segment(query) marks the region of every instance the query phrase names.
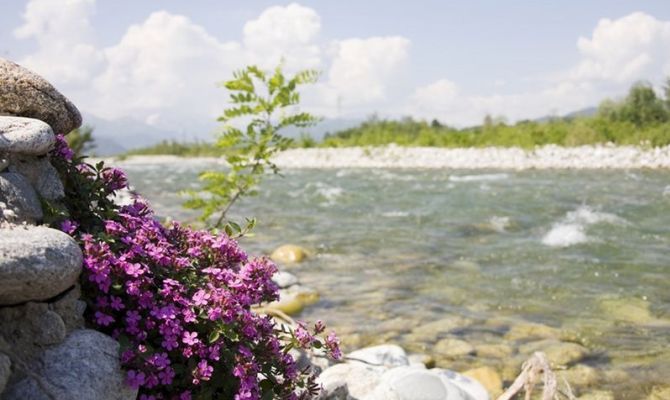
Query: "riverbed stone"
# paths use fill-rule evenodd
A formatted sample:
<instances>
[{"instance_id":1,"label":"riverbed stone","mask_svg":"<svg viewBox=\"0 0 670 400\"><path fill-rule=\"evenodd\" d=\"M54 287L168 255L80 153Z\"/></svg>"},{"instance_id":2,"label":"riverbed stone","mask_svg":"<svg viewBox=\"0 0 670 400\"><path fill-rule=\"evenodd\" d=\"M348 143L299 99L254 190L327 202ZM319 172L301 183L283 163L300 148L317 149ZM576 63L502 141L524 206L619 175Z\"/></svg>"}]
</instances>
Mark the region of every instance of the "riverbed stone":
<instances>
[{"instance_id":1,"label":"riverbed stone","mask_svg":"<svg viewBox=\"0 0 670 400\"><path fill-rule=\"evenodd\" d=\"M487 358L504 359L510 357L514 354L514 348L507 344L502 343L500 344L481 344L475 346L475 350L478 357Z\"/></svg>"},{"instance_id":2,"label":"riverbed stone","mask_svg":"<svg viewBox=\"0 0 670 400\"><path fill-rule=\"evenodd\" d=\"M537 339L556 338L560 337L561 331L558 329L543 324L524 322L519 322L521 323L514 324L505 335L505 340L522 340Z\"/></svg>"},{"instance_id":3,"label":"riverbed stone","mask_svg":"<svg viewBox=\"0 0 670 400\"><path fill-rule=\"evenodd\" d=\"M43 214L42 208L36 192L25 177L16 173L6 172L0 174L0 202L3 203L0 217L0 221L4 220L14 223L34 223L43 219Z\"/></svg>"},{"instance_id":4,"label":"riverbed stone","mask_svg":"<svg viewBox=\"0 0 670 400\"><path fill-rule=\"evenodd\" d=\"M295 245L291 244L287 244L279 247L273 251L270 257L273 261L283 264L293 264L300 263L305 260L308 256L307 250L302 247Z\"/></svg>"},{"instance_id":5,"label":"riverbed stone","mask_svg":"<svg viewBox=\"0 0 670 400\"><path fill-rule=\"evenodd\" d=\"M288 272L283 271L279 271L273 275L272 280L282 289L287 288L294 285L299 283L299 279L294 275Z\"/></svg>"},{"instance_id":6,"label":"riverbed stone","mask_svg":"<svg viewBox=\"0 0 670 400\"><path fill-rule=\"evenodd\" d=\"M653 322L655 319L650 310L650 303L646 300L630 297L628 298L618 298L604 299L600 300L599 305L600 310L608 317L617 321L639 324L645 324Z\"/></svg>"},{"instance_id":7,"label":"riverbed stone","mask_svg":"<svg viewBox=\"0 0 670 400\"><path fill-rule=\"evenodd\" d=\"M566 370L557 371L556 373L558 377L566 380L571 386L580 388L581 389L592 387L599 383L601 375L597 369L584 364L578 364Z\"/></svg>"},{"instance_id":8,"label":"riverbed stone","mask_svg":"<svg viewBox=\"0 0 670 400\"><path fill-rule=\"evenodd\" d=\"M588 392L578 397L578 400L614 400L615 398L614 394L610 391L602 390L598 390L594 391Z\"/></svg>"},{"instance_id":9,"label":"riverbed stone","mask_svg":"<svg viewBox=\"0 0 670 400\"><path fill-rule=\"evenodd\" d=\"M9 305L29 301L45 300L56 296L75 284L79 276L82 265L82 253L77 243L69 235L57 230L39 226L18 226L0 230L0 305Z\"/></svg>"},{"instance_id":10,"label":"riverbed stone","mask_svg":"<svg viewBox=\"0 0 670 400\"><path fill-rule=\"evenodd\" d=\"M397 345L385 344L383 345L373 346L351 352L346 356L353 361L359 360L364 363L379 366L390 367L405 366L409 365L409 360L404 349Z\"/></svg>"},{"instance_id":11,"label":"riverbed stone","mask_svg":"<svg viewBox=\"0 0 670 400\"><path fill-rule=\"evenodd\" d=\"M42 77L15 63L0 57L0 114L5 114L38 119L49 124L56 134L66 134L81 125L82 119L80 112L74 105Z\"/></svg>"},{"instance_id":12,"label":"riverbed stone","mask_svg":"<svg viewBox=\"0 0 670 400\"><path fill-rule=\"evenodd\" d=\"M34 155L40 155L45 154L51 149L55 142L55 136L50 126L42 121L30 118L4 116L0 116L0 152L18 153Z\"/></svg>"},{"instance_id":13,"label":"riverbed stone","mask_svg":"<svg viewBox=\"0 0 670 400\"><path fill-rule=\"evenodd\" d=\"M499 373L494 368L487 366L471 369L463 372L463 375L471 378L483 385L491 396L491 397L495 398L501 394L503 390L503 382Z\"/></svg>"},{"instance_id":14,"label":"riverbed stone","mask_svg":"<svg viewBox=\"0 0 670 400\"><path fill-rule=\"evenodd\" d=\"M433 352L437 355L449 358L457 358L475 354L475 348L469 343L463 340L452 338L445 338L436 343L433 348Z\"/></svg>"},{"instance_id":15,"label":"riverbed stone","mask_svg":"<svg viewBox=\"0 0 670 400\"><path fill-rule=\"evenodd\" d=\"M9 380L11 373L11 361L7 355L0 353L0 395L2 394Z\"/></svg>"},{"instance_id":16,"label":"riverbed stone","mask_svg":"<svg viewBox=\"0 0 670 400\"><path fill-rule=\"evenodd\" d=\"M670 386L657 386L652 389L652 391L647 398L647 400L665 400L670 399Z\"/></svg>"},{"instance_id":17,"label":"riverbed stone","mask_svg":"<svg viewBox=\"0 0 670 400\"><path fill-rule=\"evenodd\" d=\"M320 298L319 293L315 290L303 285L296 284L285 289L280 289L279 294L280 297L278 301L271 302L266 306L269 308L277 309L289 315L294 315L299 313L307 306L315 304Z\"/></svg>"},{"instance_id":18,"label":"riverbed stone","mask_svg":"<svg viewBox=\"0 0 670 400\"><path fill-rule=\"evenodd\" d=\"M408 336L412 338L413 341L432 341L437 339L444 335L460 329L462 329L472 325L473 321L471 319L458 315L450 315L440 319L415 327Z\"/></svg>"},{"instance_id":19,"label":"riverbed stone","mask_svg":"<svg viewBox=\"0 0 670 400\"><path fill-rule=\"evenodd\" d=\"M119 358L119 344L111 338L97 331L85 329L75 331L69 335L65 342L58 346L48 349L41 355L39 360L31 365L33 372L42 377L49 383L49 390L57 399L123 400L136 399L137 390L133 390L124 383L124 375L121 369ZM45 400L50 399L32 378L26 377L8 388L2 399L9 400L29 399L36 400Z\"/></svg>"},{"instance_id":20,"label":"riverbed stone","mask_svg":"<svg viewBox=\"0 0 670 400\"><path fill-rule=\"evenodd\" d=\"M537 351L544 352L551 364L558 366L566 366L574 364L586 358L590 353L588 349L576 343L562 342L551 339L547 339L539 341L527 343L519 347L520 353L530 355Z\"/></svg>"},{"instance_id":21,"label":"riverbed stone","mask_svg":"<svg viewBox=\"0 0 670 400\"><path fill-rule=\"evenodd\" d=\"M8 170L11 172L18 173L27 178L31 185L42 198L49 200L56 200L64 197L64 189L58 173L49 161L48 157L42 156L35 156L19 154L11 154L9 157L10 163Z\"/></svg>"},{"instance_id":22,"label":"riverbed stone","mask_svg":"<svg viewBox=\"0 0 670 400\"><path fill-rule=\"evenodd\" d=\"M426 354L417 353L408 355L408 360L410 365L422 365L426 368L434 368L436 365L436 361L433 356Z\"/></svg>"}]
</instances>

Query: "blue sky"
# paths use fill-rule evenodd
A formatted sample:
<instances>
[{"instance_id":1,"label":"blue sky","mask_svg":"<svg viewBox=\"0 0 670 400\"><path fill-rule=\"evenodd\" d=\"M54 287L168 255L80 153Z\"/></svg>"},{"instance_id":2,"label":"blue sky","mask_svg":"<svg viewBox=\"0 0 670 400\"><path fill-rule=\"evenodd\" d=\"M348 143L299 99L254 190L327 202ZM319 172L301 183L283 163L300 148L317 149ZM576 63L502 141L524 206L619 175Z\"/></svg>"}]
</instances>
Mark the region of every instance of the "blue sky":
<instances>
[{"instance_id":1,"label":"blue sky","mask_svg":"<svg viewBox=\"0 0 670 400\"><path fill-rule=\"evenodd\" d=\"M360 117L374 112L391 117L412 115L462 126L478 123L487 113L506 116L510 120L560 114L596 104L605 97L621 95L633 81L648 80L657 85L670 73L670 1L554 1L520 0L498 1L305 1L292 3L271 1L95 0L34 0L0 2L0 55L23 64L46 76L87 113L108 119L133 118L158 126L191 125L213 120L225 104L225 94L213 84L228 77L232 70L251 62L269 68L284 56L287 69L316 68L323 72L319 84L305 92L304 107L327 117Z\"/></svg>"}]
</instances>

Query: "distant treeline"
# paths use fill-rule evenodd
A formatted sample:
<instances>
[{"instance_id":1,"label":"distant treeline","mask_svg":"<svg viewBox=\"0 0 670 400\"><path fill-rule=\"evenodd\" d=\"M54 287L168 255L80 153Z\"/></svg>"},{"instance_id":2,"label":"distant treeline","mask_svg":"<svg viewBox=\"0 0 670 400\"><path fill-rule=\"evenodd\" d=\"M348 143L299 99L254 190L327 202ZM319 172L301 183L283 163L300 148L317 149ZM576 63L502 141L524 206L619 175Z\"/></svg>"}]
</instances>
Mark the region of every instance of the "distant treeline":
<instances>
[{"instance_id":1,"label":"distant treeline","mask_svg":"<svg viewBox=\"0 0 670 400\"><path fill-rule=\"evenodd\" d=\"M516 146L526 148L550 144L569 146L610 143L621 145L640 145L661 146L670 145L670 77L666 83L663 95L659 96L649 83L638 83L632 86L626 97L619 101L605 100L594 115L550 118L542 121L520 121L514 124L506 124L503 119L495 119L487 116L480 126L459 129L445 125L435 119L431 122L418 120L408 117L398 120L379 119L373 116L358 126L333 133L326 134L321 143L305 136L294 142L294 147L338 147L387 145L392 143L402 146L469 147L485 147L489 146L506 147ZM127 154L170 154L184 156L219 156L225 153L224 149L216 148L207 142L181 143L173 141L164 141L154 146L133 151Z\"/></svg>"}]
</instances>

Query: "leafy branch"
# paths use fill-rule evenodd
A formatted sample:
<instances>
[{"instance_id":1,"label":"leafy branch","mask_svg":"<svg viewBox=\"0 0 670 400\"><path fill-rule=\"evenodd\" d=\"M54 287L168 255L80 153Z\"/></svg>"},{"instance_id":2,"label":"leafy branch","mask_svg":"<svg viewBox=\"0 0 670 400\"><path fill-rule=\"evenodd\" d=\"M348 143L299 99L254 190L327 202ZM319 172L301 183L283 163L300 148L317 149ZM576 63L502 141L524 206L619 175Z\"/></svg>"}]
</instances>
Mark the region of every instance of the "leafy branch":
<instances>
[{"instance_id":1,"label":"leafy branch","mask_svg":"<svg viewBox=\"0 0 670 400\"><path fill-rule=\"evenodd\" d=\"M276 153L289 147L292 140L281 135L280 130L290 127L306 128L317 123L320 119L306 112L295 111L300 102L298 87L318 81L318 72L313 70L301 71L289 78L284 75L280 64L270 74L254 66L249 66L233 74L233 79L222 84L229 92L231 107L224 110L223 115L217 119L225 124L215 146L225 150L225 158L229 166L229 171L219 171L211 170L202 172L198 178L204 183L200 191L188 191L190 198L183 204L186 208L202 210L200 219L216 229L223 228L231 236L236 235L241 236L253 228L255 220L247 218L247 226L243 228L228 219L228 213L234 204L242 197L256 194L256 188L267 170L277 175L280 169L270 160Z\"/></svg>"}]
</instances>

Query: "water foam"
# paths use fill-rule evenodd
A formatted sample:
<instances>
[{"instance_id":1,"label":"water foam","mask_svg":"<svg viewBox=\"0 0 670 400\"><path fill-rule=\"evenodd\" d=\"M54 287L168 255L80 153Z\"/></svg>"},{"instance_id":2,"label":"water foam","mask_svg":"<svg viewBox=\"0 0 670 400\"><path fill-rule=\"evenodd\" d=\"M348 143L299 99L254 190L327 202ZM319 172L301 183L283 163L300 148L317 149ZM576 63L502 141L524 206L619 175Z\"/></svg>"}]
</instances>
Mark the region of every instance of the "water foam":
<instances>
[{"instance_id":1,"label":"water foam","mask_svg":"<svg viewBox=\"0 0 670 400\"><path fill-rule=\"evenodd\" d=\"M384 217L393 218L406 217L410 215L409 212L404 211L400 211L394 210L396 211L391 211L382 213L383 218Z\"/></svg>"},{"instance_id":2,"label":"water foam","mask_svg":"<svg viewBox=\"0 0 670 400\"><path fill-rule=\"evenodd\" d=\"M552 247L566 247L577 244L583 243L589 241L584 231L584 226L579 224L566 224L558 223L542 238L542 244Z\"/></svg>"},{"instance_id":3,"label":"water foam","mask_svg":"<svg viewBox=\"0 0 670 400\"><path fill-rule=\"evenodd\" d=\"M503 173L496 174L484 174L453 176L455 175L449 176L449 180L453 182L468 182L491 181L495 181L507 179L509 178L509 174Z\"/></svg>"},{"instance_id":4,"label":"water foam","mask_svg":"<svg viewBox=\"0 0 670 400\"><path fill-rule=\"evenodd\" d=\"M586 234L586 229L588 226L602 223L624 225L629 223L619 216L609 213L596 211L590 207L583 205L572 211L568 212L564 218L559 222L553 225L551 229L542 239L542 244L552 247L566 247L590 241L590 239Z\"/></svg>"}]
</instances>

